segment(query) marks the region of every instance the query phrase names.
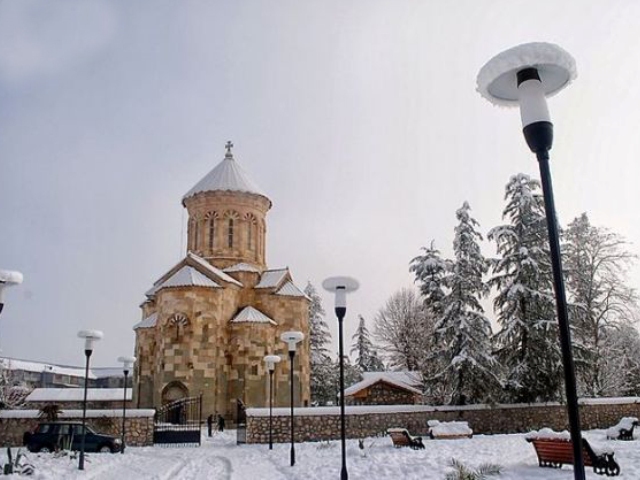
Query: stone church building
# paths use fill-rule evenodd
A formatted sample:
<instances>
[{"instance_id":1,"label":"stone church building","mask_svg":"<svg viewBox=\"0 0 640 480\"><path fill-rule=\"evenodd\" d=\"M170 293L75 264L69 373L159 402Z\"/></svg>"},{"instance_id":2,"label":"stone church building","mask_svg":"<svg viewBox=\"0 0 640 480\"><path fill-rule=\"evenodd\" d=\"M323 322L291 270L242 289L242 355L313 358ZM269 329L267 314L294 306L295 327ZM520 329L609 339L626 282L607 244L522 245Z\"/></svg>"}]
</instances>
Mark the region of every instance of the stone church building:
<instances>
[{"instance_id":1,"label":"stone church building","mask_svg":"<svg viewBox=\"0 0 640 480\"><path fill-rule=\"evenodd\" d=\"M294 283L288 268L268 269L265 254L267 229L266 216L272 204L267 195L251 180L231 154L232 143L227 142L225 158L181 199L188 213L187 250L185 257L158 279L146 293L146 299L142 304L142 321L133 326L136 336L135 354L138 359L134 375L134 405L140 408L156 408L180 398L203 394L203 416L218 413L231 420L235 418L238 398L248 407L264 407L269 405L269 374L262 357L268 354L281 355L274 376L274 406L288 406L290 402L290 367L287 346L279 337L285 331L300 330L306 337L297 347L294 369L294 405L308 406L310 397L308 298Z\"/></svg>"}]
</instances>

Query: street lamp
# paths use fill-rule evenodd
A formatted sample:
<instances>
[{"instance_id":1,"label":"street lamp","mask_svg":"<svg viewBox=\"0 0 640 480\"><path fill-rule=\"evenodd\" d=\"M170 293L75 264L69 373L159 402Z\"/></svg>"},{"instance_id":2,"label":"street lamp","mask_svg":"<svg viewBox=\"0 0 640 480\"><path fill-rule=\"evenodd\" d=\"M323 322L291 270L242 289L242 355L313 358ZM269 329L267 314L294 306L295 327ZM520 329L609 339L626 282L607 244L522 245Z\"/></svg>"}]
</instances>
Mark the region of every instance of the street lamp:
<instances>
[{"instance_id":1,"label":"street lamp","mask_svg":"<svg viewBox=\"0 0 640 480\"><path fill-rule=\"evenodd\" d=\"M4 290L8 287L16 285L21 284L23 280L23 276L21 272L5 270L0 270L0 313L2 312L4 305Z\"/></svg>"},{"instance_id":2,"label":"street lamp","mask_svg":"<svg viewBox=\"0 0 640 480\"><path fill-rule=\"evenodd\" d=\"M86 438L86 407L87 403L88 381L90 356L91 356L93 349L93 343L103 337L103 332L96 330L83 330L78 332L78 337L85 339L85 356L86 358L85 373L83 410L82 425L82 434L81 447L79 459L79 470L84 470L85 436Z\"/></svg>"},{"instance_id":3,"label":"street lamp","mask_svg":"<svg viewBox=\"0 0 640 480\"><path fill-rule=\"evenodd\" d=\"M339 276L327 278L323 281L322 285L325 290L335 293L335 312L338 319L339 328L340 384L340 406L341 428L341 443L342 457L341 480L348 480L348 475L346 461L346 443L345 420L344 389L344 358L343 335L343 321L346 314L346 294L354 291L358 289L359 285L358 281L350 277Z\"/></svg>"},{"instance_id":4,"label":"street lamp","mask_svg":"<svg viewBox=\"0 0 640 480\"><path fill-rule=\"evenodd\" d=\"M480 94L493 104L509 106L519 105L525 141L538 160L542 185L550 246L559 330L563 361L568 413L574 459L574 475L576 480L585 479L574 365L560 252L559 238L549 163L549 153L553 140L553 128L545 98L560 91L576 77L575 61L569 53L556 45L545 43L528 43L512 48L497 55L483 66L477 77L477 88Z\"/></svg>"},{"instance_id":5,"label":"street lamp","mask_svg":"<svg viewBox=\"0 0 640 480\"><path fill-rule=\"evenodd\" d=\"M127 400L126 396L127 386L127 379L130 369L135 362L137 357L129 356L122 356L118 357L118 361L123 364L124 384L123 408L122 421L122 430L121 451L123 455L125 448L125 426L126 404Z\"/></svg>"},{"instance_id":6,"label":"street lamp","mask_svg":"<svg viewBox=\"0 0 640 480\"><path fill-rule=\"evenodd\" d=\"M297 344L304 339L304 333L297 331L288 331L281 334L281 340L286 343L287 342L290 361L290 398L291 420L291 438L290 461L291 466L295 466L294 433L294 378L293 374L295 353Z\"/></svg>"},{"instance_id":7,"label":"street lamp","mask_svg":"<svg viewBox=\"0 0 640 480\"><path fill-rule=\"evenodd\" d=\"M280 356L274 355L268 355L263 358L266 364L269 372L270 381L269 392L269 448L271 451L273 447L272 434L272 411L273 389L273 376L275 368L275 364L280 362L281 360Z\"/></svg>"}]
</instances>

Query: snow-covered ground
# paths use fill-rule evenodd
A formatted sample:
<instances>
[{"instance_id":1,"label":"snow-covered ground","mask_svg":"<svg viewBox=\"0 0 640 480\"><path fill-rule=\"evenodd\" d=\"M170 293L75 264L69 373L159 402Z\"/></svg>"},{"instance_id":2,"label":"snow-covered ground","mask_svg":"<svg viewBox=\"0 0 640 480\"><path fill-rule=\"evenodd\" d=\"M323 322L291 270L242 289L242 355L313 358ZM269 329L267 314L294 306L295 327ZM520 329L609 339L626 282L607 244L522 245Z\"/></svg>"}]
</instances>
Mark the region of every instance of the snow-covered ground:
<instances>
[{"instance_id":1,"label":"snow-covered ground","mask_svg":"<svg viewBox=\"0 0 640 480\"><path fill-rule=\"evenodd\" d=\"M84 472L77 471L77 459L54 458L52 454L28 454L28 461L37 467L34 478L44 480L62 479L139 480L189 480L193 479L222 480L328 480L340 478L340 442L296 444L296 466L289 467L289 444L276 444L271 452L266 445L235 445L235 431L228 431L209 438L203 436L202 447L129 447L124 454L88 454ZM533 447L525 441L524 435L509 435L478 435L470 439L448 440L425 440L425 450L395 449L388 437L365 439L364 457L356 440L347 440L348 471L350 480L419 479L444 479L452 457L473 468L484 462L498 463L505 469L497 479L510 480L530 479L535 480L574 479L571 465L558 469L539 468ZM593 445L612 448L621 467L620 478L640 479L640 440L626 442L607 440L605 430L594 430L583 434ZM597 475L587 466L587 479L606 478Z\"/></svg>"}]
</instances>

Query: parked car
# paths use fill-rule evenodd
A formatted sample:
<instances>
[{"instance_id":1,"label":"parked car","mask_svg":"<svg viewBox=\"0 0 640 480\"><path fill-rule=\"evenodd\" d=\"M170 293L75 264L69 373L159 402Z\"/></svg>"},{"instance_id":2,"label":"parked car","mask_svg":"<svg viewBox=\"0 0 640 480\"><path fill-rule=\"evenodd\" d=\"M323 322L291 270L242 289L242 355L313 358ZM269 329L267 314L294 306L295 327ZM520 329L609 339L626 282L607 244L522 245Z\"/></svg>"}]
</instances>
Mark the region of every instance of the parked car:
<instances>
[{"instance_id":1,"label":"parked car","mask_svg":"<svg viewBox=\"0 0 640 480\"><path fill-rule=\"evenodd\" d=\"M23 444L32 452L50 452L62 449L75 450L77 451L81 449L82 436L82 422L69 422L57 421L55 422L44 422L40 423L33 432L25 432L23 436ZM85 426L86 430L85 441L85 452L118 452L121 447L121 439L110 435L97 433L90 426Z\"/></svg>"}]
</instances>

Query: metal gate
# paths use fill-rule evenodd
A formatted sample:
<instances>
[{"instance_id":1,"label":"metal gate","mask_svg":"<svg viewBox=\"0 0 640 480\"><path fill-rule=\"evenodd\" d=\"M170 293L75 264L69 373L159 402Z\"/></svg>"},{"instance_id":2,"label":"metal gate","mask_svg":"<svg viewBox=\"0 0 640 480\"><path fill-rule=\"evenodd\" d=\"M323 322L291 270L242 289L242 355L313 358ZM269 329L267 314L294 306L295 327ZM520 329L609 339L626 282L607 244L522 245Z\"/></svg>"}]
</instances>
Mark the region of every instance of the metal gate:
<instances>
[{"instance_id":1,"label":"metal gate","mask_svg":"<svg viewBox=\"0 0 640 480\"><path fill-rule=\"evenodd\" d=\"M236 419L237 427L237 444L242 444L246 443L246 411L244 403L239 399L237 401L237 421Z\"/></svg>"},{"instance_id":2,"label":"metal gate","mask_svg":"<svg viewBox=\"0 0 640 480\"><path fill-rule=\"evenodd\" d=\"M201 431L202 395L199 396L183 398L172 402L165 405L156 412L154 420L154 444L201 444Z\"/></svg>"}]
</instances>

